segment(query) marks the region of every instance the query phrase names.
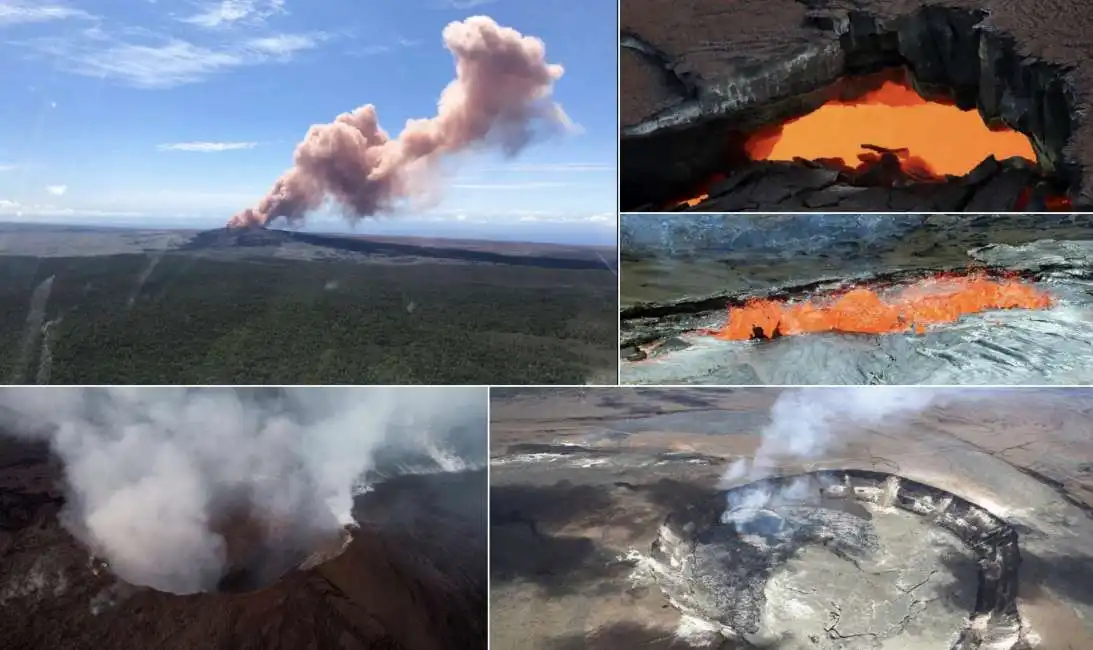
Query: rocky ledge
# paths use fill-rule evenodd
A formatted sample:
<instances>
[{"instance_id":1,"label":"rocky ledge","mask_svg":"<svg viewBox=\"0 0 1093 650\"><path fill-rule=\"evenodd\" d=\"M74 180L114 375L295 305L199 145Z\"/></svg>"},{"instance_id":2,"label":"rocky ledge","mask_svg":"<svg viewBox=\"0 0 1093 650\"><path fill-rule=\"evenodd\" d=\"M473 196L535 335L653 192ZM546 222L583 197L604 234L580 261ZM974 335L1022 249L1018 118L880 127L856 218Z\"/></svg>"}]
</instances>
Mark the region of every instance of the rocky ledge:
<instances>
[{"instance_id":1,"label":"rocky ledge","mask_svg":"<svg viewBox=\"0 0 1093 650\"><path fill-rule=\"evenodd\" d=\"M962 109L977 109L987 124L1007 124L1030 137L1043 173L1066 188L1074 208L1093 208L1093 128L1087 118L1093 87L1093 12L1083 0L696 0L684 4L670 0L621 0L621 190L623 211L678 199L740 154L740 133L807 114L831 98L841 80L904 65L916 90L926 98L953 102Z\"/></svg>"}]
</instances>

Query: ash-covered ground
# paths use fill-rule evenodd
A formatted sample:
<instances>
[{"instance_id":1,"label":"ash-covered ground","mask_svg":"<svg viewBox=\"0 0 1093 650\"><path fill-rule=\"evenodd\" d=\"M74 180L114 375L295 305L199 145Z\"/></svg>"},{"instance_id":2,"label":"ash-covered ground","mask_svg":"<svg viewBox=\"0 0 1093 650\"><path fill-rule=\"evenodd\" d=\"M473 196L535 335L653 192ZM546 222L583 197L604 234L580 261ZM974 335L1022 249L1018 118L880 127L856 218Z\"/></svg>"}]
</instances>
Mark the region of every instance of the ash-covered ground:
<instances>
[{"instance_id":1,"label":"ash-covered ground","mask_svg":"<svg viewBox=\"0 0 1093 650\"><path fill-rule=\"evenodd\" d=\"M1093 391L1078 389L843 389L588 388L495 390L491 406L491 632L493 648L596 649L616 648L754 650L758 648L895 649L981 647L957 642L994 643L988 647L1069 650L1093 645L1093 448L1087 434L1093 415ZM754 501L729 502L724 489L763 483L766 478L828 471L827 497L814 490L764 501L767 517L750 517L750 527L718 526L718 516L756 507ZM990 533L998 525L1015 537L1021 560L997 566L1017 566L1015 598L1007 604L1003 591L984 591L980 575L982 553L1001 541L970 532ZM859 487L864 476L900 477L894 503L860 488L853 499L834 490L844 469ZM1007 571L987 571L986 584L998 584Z\"/></svg>"},{"instance_id":2,"label":"ash-covered ground","mask_svg":"<svg viewBox=\"0 0 1093 650\"><path fill-rule=\"evenodd\" d=\"M205 443L176 436L198 436L197 432L154 433L142 427L160 423L163 413L147 412L147 421L120 425L111 433L90 434L87 423L71 422L62 434L67 441L32 436L5 405L0 440L0 637L11 650L118 648L277 648L431 650L486 647L487 565L486 543L487 477L481 461L486 430L443 429L444 418L434 420L433 440L452 443L421 446L409 441L420 434L402 434L401 440L372 447L345 442L350 438L373 435L382 405L373 403L371 421L359 414L343 421L340 433L325 419L308 432L276 413L268 420L253 416L251 399L277 401L277 390L243 399L243 418L224 402L217 418L262 426L262 446L242 444L248 433L228 441L208 425ZM308 494L332 476L345 476L345 468L370 467L353 488L352 523L341 535L325 526L329 539L311 533L309 547L288 545L289 536L268 531L300 532L300 524L319 513L284 512L276 519L220 516L210 524L227 544L219 572L193 592L179 564L200 540L193 535L201 517L186 508L198 476L204 476L205 512L211 512L229 495L249 494L250 503L267 505L291 495ZM116 392L94 398L112 400L119 412L147 396ZM194 424L195 414L172 411L168 398L159 403L161 411L175 412L181 427ZM148 456L144 472L116 457ZM296 470L263 477L280 461ZM176 491L178 503L163 502L165 485ZM451 403L451 411L466 418L465 405ZM84 451L79 461L70 456L76 446ZM134 554L150 561L133 564ZM99 466L99 478L86 472ZM207 569L194 562L194 574ZM95 538L103 548L88 548ZM356 458L344 453L356 446ZM142 585L154 581L165 589Z\"/></svg>"},{"instance_id":3,"label":"ash-covered ground","mask_svg":"<svg viewBox=\"0 0 1093 650\"><path fill-rule=\"evenodd\" d=\"M622 216L621 342L623 383L660 384L1079 384L1092 381L1093 343L1093 219L1088 215L733 215L624 215ZM772 298L787 303L836 296L852 288L901 287L945 273L966 273L977 270L1012 278L1052 298L1049 308L979 311L911 333L859 334L824 332L756 341L724 340L707 334L724 326L730 310L752 299Z\"/></svg>"},{"instance_id":4,"label":"ash-covered ground","mask_svg":"<svg viewBox=\"0 0 1093 650\"><path fill-rule=\"evenodd\" d=\"M546 244L336 235L258 228L182 231L60 227L0 224L0 271L6 280L0 291L0 381L13 384L364 384L615 383L617 375L616 255L614 249Z\"/></svg>"}]
</instances>

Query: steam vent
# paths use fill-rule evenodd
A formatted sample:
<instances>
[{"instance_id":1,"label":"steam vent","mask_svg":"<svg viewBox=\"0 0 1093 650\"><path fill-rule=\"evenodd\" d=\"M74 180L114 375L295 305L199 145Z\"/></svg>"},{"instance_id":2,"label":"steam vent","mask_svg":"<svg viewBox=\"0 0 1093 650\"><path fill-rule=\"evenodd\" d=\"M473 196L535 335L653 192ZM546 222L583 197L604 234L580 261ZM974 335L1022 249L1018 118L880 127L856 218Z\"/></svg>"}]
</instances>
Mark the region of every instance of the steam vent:
<instances>
[{"instance_id":1,"label":"steam vent","mask_svg":"<svg viewBox=\"0 0 1093 650\"><path fill-rule=\"evenodd\" d=\"M743 647L832 650L891 648L1011 649L1019 646L1022 634L1016 597L1020 559L1018 531L987 511L951 493L894 475L869 471L826 471L775 478L734 488L667 517L652 552L665 571L659 574L660 586L671 603L685 613L715 622L749 644Z\"/></svg>"},{"instance_id":2,"label":"steam vent","mask_svg":"<svg viewBox=\"0 0 1093 650\"><path fill-rule=\"evenodd\" d=\"M1093 14L1084 0L963 0L904 2L889 0L710 0L621 0L621 210L636 211L1045 211L1093 208L1093 127L1087 116L1093 85Z\"/></svg>"}]
</instances>

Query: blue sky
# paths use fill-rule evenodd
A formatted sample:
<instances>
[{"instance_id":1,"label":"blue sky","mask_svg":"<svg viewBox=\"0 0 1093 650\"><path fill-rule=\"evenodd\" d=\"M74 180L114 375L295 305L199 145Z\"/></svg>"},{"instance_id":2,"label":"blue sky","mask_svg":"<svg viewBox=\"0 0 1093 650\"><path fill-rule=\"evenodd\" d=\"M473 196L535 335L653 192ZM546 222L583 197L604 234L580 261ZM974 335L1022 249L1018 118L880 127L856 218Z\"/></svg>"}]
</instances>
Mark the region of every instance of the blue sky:
<instances>
[{"instance_id":1,"label":"blue sky","mask_svg":"<svg viewBox=\"0 0 1093 650\"><path fill-rule=\"evenodd\" d=\"M358 232L504 238L521 240L614 242L616 151L616 3L611 0L321 0L0 0L0 78L5 96L0 105L0 219L111 225L139 224L169 227L215 227L260 198L291 163L292 150L310 126L366 103L375 103L383 127L395 135L407 119L433 116L439 93L454 76L451 56L443 46L440 34L447 23L480 13L546 42L547 59L567 69L553 94L579 128L572 134L535 144L513 161L484 153L453 160L438 203L401 216L362 223ZM309 227L319 230L345 230L343 221L326 213L313 216Z\"/></svg>"}]
</instances>

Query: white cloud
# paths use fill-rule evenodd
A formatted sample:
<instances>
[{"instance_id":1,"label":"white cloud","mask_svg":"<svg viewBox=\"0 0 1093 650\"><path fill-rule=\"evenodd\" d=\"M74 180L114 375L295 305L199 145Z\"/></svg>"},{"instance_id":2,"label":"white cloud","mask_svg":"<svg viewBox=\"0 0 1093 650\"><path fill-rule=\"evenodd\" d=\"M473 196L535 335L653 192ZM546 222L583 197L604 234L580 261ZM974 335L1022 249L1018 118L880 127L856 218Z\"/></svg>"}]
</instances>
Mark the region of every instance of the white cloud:
<instances>
[{"instance_id":1,"label":"white cloud","mask_svg":"<svg viewBox=\"0 0 1093 650\"><path fill-rule=\"evenodd\" d=\"M101 20L83 30L71 30L62 36L47 36L12 42L69 73L96 78L115 80L130 86L148 89L170 88L202 81L212 76L236 69L289 61L302 52L314 49L332 37L325 32L291 33L270 32L263 27L264 18L283 11L283 0L225 0L206 7L215 8L222 20L248 26L245 31L213 32L205 31L195 34L201 38L183 37L177 30L169 32L121 23L109 24ZM0 0L0 12L4 10L6 0ZM0 13L0 26L5 15Z\"/></svg>"},{"instance_id":2,"label":"white cloud","mask_svg":"<svg viewBox=\"0 0 1093 650\"><path fill-rule=\"evenodd\" d=\"M50 194L54 196L62 196L67 193L68 188L67 185L61 184L53 185L46 186L45 190Z\"/></svg>"},{"instance_id":3,"label":"white cloud","mask_svg":"<svg viewBox=\"0 0 1093 650\"><path fill-rule=\"evenodd\" d=\"M614 227L617 218L613 212L607 212L592 214L545 210L520 210L501 212L486 212L464 208L436 209L413 219L415 220L444 222L454 220L483 224L512 223L539 224L583 223Z\"/></svg>"},{"instance_id":4,"label":"white cloud","mask_svg":"<svg viewBox=\"0 0 1093 650\"><path fill-rule=\"evenodd\" d=\"M19 166L14 164L8 164L0 163L0 173L13 171L19 168Z\"/></svg>"},{"instance_id":5,"label":"white cloud","mask_svg":"<svg viewBox=\"0 0 1093 650\"><path fill-rule=\"evenodd\" d=\"M184 142L161 144L156 148L161 151L174 151L197 152L205 153L253 149L259 144L255 142L222 142L193 141L189 142Z\"/></svg>"},{"instance_id":6,"label":"white cloud","mask_svg":"<svg viewBox=\"0 0 1093 650\"><path fill-rule=\"evenodd\" d=\"M211 29L225 27L245 23L260 23L273 16L286 13L283 0L220 0L212 2L205 2L198 13L179 19L183 22Z\"/></svg>"},{"instance_id":7,"label":"white cloud","mask_svg":"<svg viewBox=\"0 0 1093 650\"><path fill-rule=\"evenodd\" d=\"M40 54L52 57L68 72L89 77L115 79L139 88L160 89L200 82L211 76L234 69L290 60L296 53L317 47L326 37L322 34L286 34L262 37L220 46L204 46L176 38L168 38L154 45L139 44L112 39L104 41L98 38L70 39L40 39L28 44Z\"/></svg>"},{"instance_id":8,"label":"white cloud","mask_svg":"<svg viewBox=\"0 0 1093 650\"><path fill-rule=\"evenodd\" d=\"M57 206L49 204L27 204L12 200L0 199L0 217L9 217L23 218L27 217L50 218L87 217L91 218L100 217L119 217L140 216L141 213L130 213L119 211L107 211L92 209L79 209Z\"/></svg>"},{"instance_id":9,"label":"white cloud","mask_svg":"<svg viewBox=\"0 0 1093 650\"><path fill-rule=\"evenodd\" d=\"M0 0L0 26L48 22L77 18L82 19L90 19L94 17L84 11L61 4L43 4L39 2L18 0Z\"/></svg>"},{"instance_id":10,"label":"white cloud","mask_svg":"<svg viewBox=\"0 0 1093 650\"><path fill-rule=\"evenodd\" d=\"M277 35L269 36L252 39L246 43L246 49L256 52L278 57L289 57L301 51L307 50L316 46L318 42L325 39L325 35L313 34L309 35L301 34L279 34Z\"/></svg>"}]
</instances>

